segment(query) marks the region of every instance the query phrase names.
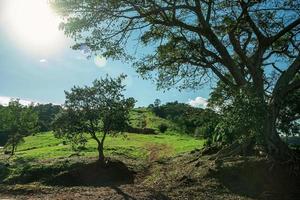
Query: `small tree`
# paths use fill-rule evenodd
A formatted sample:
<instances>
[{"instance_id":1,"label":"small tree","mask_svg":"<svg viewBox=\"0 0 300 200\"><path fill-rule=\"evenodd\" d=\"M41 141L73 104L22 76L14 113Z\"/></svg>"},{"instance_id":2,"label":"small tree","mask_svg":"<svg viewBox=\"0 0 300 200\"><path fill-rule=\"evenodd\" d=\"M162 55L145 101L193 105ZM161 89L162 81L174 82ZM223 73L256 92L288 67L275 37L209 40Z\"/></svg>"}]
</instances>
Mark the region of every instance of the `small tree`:
<instances>
[{"instance_id":1,"label":"small tree","mask_svg":"<svg viewBox=\"0 0 300 200\"><path fill-rule=\"evenodd\" d=\"M11 148L11 155L15 155L14 154L18 145L22 142L24 137L27 136L35 130L37 123L37 114L33 111L33 107L32 106L26 107L20 104L19 100L11 100L7 108L3 109L0 116L2 125L3 132L4 132L8 135L8 139L6 143L5 148Z\"/></svg>"},{"instance_id":2,"label":"small tree","mask_svg":"<svg viewBox=\"0 0 300 200\"><path fill-rule=\"evenodd\" d=\"M161 133L165 133L165 132L168 128L169 127L165 124L163 123L158 126L158 127Z\"/></svg>"},{"instance_id":3,"label":"small tree","mask_svg":"<svg viewBox=\"0 0 300 200\"><path fill-rule=\"evenodd\" d=\"M96 141L98 146L97 148L99 155L99 162L103 164L105 160L103 149L104 141L107 134L122 132L128 124L129 116L129 111L133 108L135 101L132 97L126 99L122 93L125 89L125 87L122 83L126 76L122 75L115 79L107 77L94 81L92 86L78 87L73 87L70 92L65 92L66 96L66 100L64 105L65 109L57 117L54 123L55 134L59 137L65 137L74 143L84 145L87 140L87 133ZM101 136L98 132L102 132Z\"/></svg>"},{"instance_id":4,"label":"small tree","mask_svg":"<svg viewBox=\"0 0 300 200\"><path fill-rule=\"evenodd\" d=\"M155 99L154 103L154 107L159 107L161 104L161 100L159 99Z\"/></svg>"}]
</instances>

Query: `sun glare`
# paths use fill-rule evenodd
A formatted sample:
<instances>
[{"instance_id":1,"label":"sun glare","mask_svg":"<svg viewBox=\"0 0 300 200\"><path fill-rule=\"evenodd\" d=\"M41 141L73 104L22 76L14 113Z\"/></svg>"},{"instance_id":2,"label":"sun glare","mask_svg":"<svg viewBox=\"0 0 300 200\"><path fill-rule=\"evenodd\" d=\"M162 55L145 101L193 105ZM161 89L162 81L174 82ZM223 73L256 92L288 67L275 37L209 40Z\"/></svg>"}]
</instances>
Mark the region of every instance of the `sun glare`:
<instances>
[{"instance_id":1,"label":"sun glare","mask_svg":"<svg viewBox=\"0 0 300 200\"><path fill-rule=\"evenodd\" d=\"M5 25L9 34L14 40L24 47L29 48L31 52L46 53L51 53L56 50L57 50L64 40L63 33L58 30L59 20L58 16L54 14L46 0L6 0L5 6L3 14Z\"/></svg>"}]
</instances>

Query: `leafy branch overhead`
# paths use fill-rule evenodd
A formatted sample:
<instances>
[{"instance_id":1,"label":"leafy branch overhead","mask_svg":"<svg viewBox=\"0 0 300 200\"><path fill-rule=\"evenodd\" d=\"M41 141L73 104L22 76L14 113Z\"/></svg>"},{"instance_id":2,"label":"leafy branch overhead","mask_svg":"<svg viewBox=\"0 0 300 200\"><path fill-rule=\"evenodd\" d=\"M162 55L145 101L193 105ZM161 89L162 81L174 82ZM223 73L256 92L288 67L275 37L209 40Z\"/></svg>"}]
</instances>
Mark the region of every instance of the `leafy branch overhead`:
<instances>
[{"instance_id":1,"label":"leafy branch overhead","mask_svg":"<svg viewBox=\"0 0 300 200\"><path fill-rule=\"evenodd\" d=\"M164 1L104 1L86 0L79 3L74 1L53 1L59 12L67 18L66 22L61 25L67 34L75 38L77 42L75 48L82 43L86 44L96 51L101 51L107 56L119 57L132 52L125 52L126 46L131 39L136 39L144 45L153 47L154 51L142 58L136 64L138 71L145 75L150 73L154 70L158 71L158 79L161 87L167 87L179 83L184 87L196 87L207 80L207 76L212 74L232 85L243 85L250 81L257 85L261 80L263 71L259 70L269 67L279 72L276 68L280 68L274 56L289 60L299 56L299 28L300 20L299 16L300 10L298 1L263 1L256 3L258 1L200 1L196 0L184 1L174 1L170 0ZM229 72L234 79L229 79L225 76Z\"/></svg>"}]
</instances>

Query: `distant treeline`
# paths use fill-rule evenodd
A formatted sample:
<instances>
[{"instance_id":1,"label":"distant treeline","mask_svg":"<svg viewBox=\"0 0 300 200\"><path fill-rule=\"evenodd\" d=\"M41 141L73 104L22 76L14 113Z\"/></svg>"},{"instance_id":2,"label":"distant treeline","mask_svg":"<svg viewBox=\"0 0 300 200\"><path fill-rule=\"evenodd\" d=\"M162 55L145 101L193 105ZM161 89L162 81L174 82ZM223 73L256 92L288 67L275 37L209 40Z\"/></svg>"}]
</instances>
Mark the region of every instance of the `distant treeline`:
<instances>
[{"instance_id":1,"label":"distant treeline","mask_svg":"<svg viewBox=\"0 0 300 200\"><path fill-rule=\"evenodd\" d=\"M37 117L37 125L35 131L38 132L44 132L52 130L52 123L55 118L55 117L62 109L62 107L58 105L54 105L50 103L51 104L43 104L31 105L29 110L28 108L28 112L33 112ZM0 146L4 146L6 143L8 139L8 135L4 130L3 126L5 122L4 121L0 119ZM6 111L10 108L0 105L0 112L4 113ZM25 107L22 109L26 109ZM0 117L1 118L2 114Z\"/></svg>"},{"instance_id":2,"label":"distant treeline","mask_svg":"<svg viewBox=\"0 0 300 200\"><path fill-rule=\"evenodd\" d=\"M194 107L184 103L180 103L176 101L175 102L171 102L161 105L159 100L155 100L154 104L150 104L148 108L149 108L158 116L172 121L178 125L181 129L184 132L191 135L205 138L213 132L219 120L219 115L214 111L210 109L206 109Z\"/></svg>"}]
</instances>

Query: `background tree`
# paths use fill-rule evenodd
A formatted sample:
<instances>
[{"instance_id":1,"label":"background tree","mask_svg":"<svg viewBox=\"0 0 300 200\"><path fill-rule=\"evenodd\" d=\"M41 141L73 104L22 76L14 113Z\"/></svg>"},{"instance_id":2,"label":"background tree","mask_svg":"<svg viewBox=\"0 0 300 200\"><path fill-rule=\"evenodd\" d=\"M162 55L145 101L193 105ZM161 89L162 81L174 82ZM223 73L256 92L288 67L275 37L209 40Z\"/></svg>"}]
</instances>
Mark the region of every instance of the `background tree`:
<instances>
[{"instance_id":1,"label":"background tree","mask_svg":"<svg viewBox=\"0 0 300 200\"><path fill-rule=\"evenodd\" d=\"M174 102L169 102L160 106L151 108L155 115L172 121L176 123L180 127L181 131L190 135L196 135L203 138L208 139L212 137L215 127L219 120L218 118L218 114L214 111L210 109L206 109L194 107L184 103L180 103L176 101Z\"/></svg>"},{"instance_id":2,"label":"background tree","mask_svg":"<svg viewBox=\"0 0 300 200\"><path fill-rule=\"evenodd\" d=\"M103 164L105 160L103 149L104 142L107 134L122 132L128 125L129 115L129 111L133 108L135 101L133 98L125 98L123 94L125 87L122 83L126 76L122 75L115 79L107 77L94 81L92 86L78 87L73 87L70 92L65 92L66 96L66 100L64 106L64 110L59 114L54 122L54 127L56 136L61 137L65 137L74 143L84 145L87 140L85 139L88 135L97 142L97 149L99 154L98 158L101 164Z\"/></svg>"},{"instance_id":3,"label":"background tree","mask_svg":"<svg viewBox=\"0 0 300 200\"><path fill-rule=\"evenodd\" d=\"M4 146L6 143L8 139L8 135L4 132L4 117L5 107L1 105L0 106L0 146Z\"/></svg>"},{"instance_id":4,"label":"background tree","mask_svg":"<svg viewBox=\"0 0 300 200\"><path fill-rule=\"evenodd\" d=\"M147 119L145 114L140 114L142 115L139 115L138 127L142 129L146 128L147 126Z\"/></svg>"},{"instance_id":5,"label":"background tree","mask_svg":"<svg viewBox=\"0 0 300 200\"><path fill-rule=\"evenodd\" d=\"M22 143L24 137L27 136L35 131L37 126L37 114L33 111L33 107L32 105L28 107L24 106L19 103L19 100L12 100L11 102L10 100L8 107L4 108L1 113L0 116L0 120L2 124L2 129L5 134L7 134L8 139L5 145L5 148L10 148L11 154L12 155L14 155L16 149L18 144Z\"/></svg>"},{"instance_id":6,"label":"background tree","mask_svg":"<svg viewBox=\"0 0 300 200\"><path fill-rule=\"evenodd\" d=\"M154 107L159 107L161 104L161 100L159 99L155 99L154 103Z\"/></svg>"},{"instance_id":7,"label":"background tree","mask_svg":"<svg viewBox=\"0 0 300 200\"><path fill-rule=\"evenodd\" d=\"M73 49L80 49L83 44L89 47L92 51L101 51L104 56L116 58L128 58L132 51L126 51L126 46L132 49L132 45L127 45L129 41L137 41L146 46L151 46L152 51L145 55L137 54L136 70L145 77L155 77L159 88L167 88L177 85L181 89L198 87L210 80L218 79L237 91L251 91L259 103L260 112L264 114L261 121L257 121L258 133L263 139L263 144L269 154L277 159L290 159L293 155L287 146L280 138L276 128L276 122L280 114L283 97L298 90L300 86L300 81L294 77L299 76L300 62L300 13L300 1L280 0L263 1L245 0L234 1L212 0L205 1L199 0L163 0L146 1L124 0L117 1L113 0L100 1L96 0L74 1L54 0L53 4L60 14L64 16L66 21L60 25L67 35L72 37L77 41Z\"/></svg>"},{"instance_id":8,"label":"background tree","mask_svg":"<svg viewBox=\"0 0 300 200\"><path fill-rule=\"evenodd\" d=\"M38 116L38 123L39 131L42 132L53 130L51 125L54 119L55 119L55 115L59 113L60 112L62 108L58 105L54 105L50 103L51 104L39 104L34 106L34 110L37 112Z\"/></svg>"}]
</instances>

